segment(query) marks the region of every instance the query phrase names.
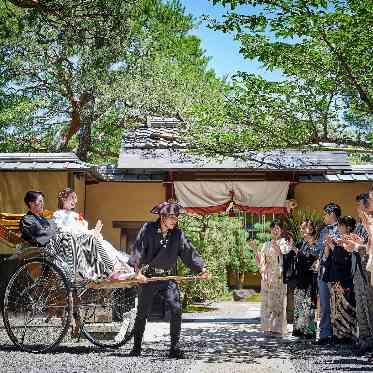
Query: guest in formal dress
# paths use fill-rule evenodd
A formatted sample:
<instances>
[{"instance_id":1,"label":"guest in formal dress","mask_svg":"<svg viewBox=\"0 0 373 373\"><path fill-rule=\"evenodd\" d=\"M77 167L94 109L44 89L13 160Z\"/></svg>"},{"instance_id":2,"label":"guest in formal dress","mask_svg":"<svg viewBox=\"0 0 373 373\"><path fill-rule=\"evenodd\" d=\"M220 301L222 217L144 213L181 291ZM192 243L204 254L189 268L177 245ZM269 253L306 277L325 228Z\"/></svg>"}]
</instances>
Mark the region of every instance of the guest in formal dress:
<instances>
[{"instance_id":1,"label":"guest in formal dress","mask_svg":"<svg viewBox=\"0 0 373 373\"><path fill-rule=\"evenodd\" d=\"M356 335L356 305L354 291L352 271L352 253L344 247L344 243L340 240L334 240L329 236L326 243L324 253L326 260L324 266L326 268L322 279L330 284L331 314L331 322L333 330L334 343L352 343ZM340 219L338 225L338 230L341 237L352 234L356 226L356 220L350 216L345 216Z\"/></svg>"},{"instance_id":2,"label":"guest in formal dress","mask_svg":"<svg viewBox=\"0 0 373 373\"><path fill-rule=\"evenodd\" d=\"M92 240L94 237L100 244L100 248L99 255L105 263L107 267L113 271L111 278L119 279L123 280L134 276L134 271L132 267L127 264L129 257L126 253L119 251L113 247L110 242L104 240L101 233L102 223L99 219L93 229L89 229L88 223L83 217L83 216L74 211L75 208L78 201L76 193L70 188L66 188L58 194L58 204L59 210L55 211L53 215L53 219L60 231L74 234L80 242L84 243L84 242Z\"/></svg>"},{"instance_id":3,"label":"guest in formal dress","mask_svg":"<svg viewBox=\"0 0 373 373\"><path fill-rule=\"evenodd\" d=\"M288 273L287 268L292 269L289 274L289 278L285 278L285 282L290 283L294 286L294 307L293 336L311 339L316 338L316 326L315 311L317 303L317 266L318 256L315 249L316 239L316 232L314 224L310 219L305 219L300 226L300 230L302 235L302 241L292 250L288 254L284 255L284 273Z\"/></svg>"},{"instance_id":4,"label":"guest in formal dress","mask_svg":"<svg viewBox=\"0 0 373 373\"><path fill-rule=\"evenodd\" d=\"M356 198L358 214L361 222L357 226L355 230L355 234L346 235L341 238L346 248L350 250L352 254L352 268L354 289L356 304L356 308L357 324L358 328L357 333L358 340L357 345L358 352L362 354L373 348L373 289L370 285L371 274L367 269L369 253L368 246L369 236L368 231L362 223L363 219L366 225L366 219L364 214L370 214L370 210L373 204L370 204L368 193L361 193Z\"/></svg>"},{"instance_id":5,"label":"guest in formal dress","mask_svg":"<svg viewBox=\"0 0 373 373\"><path fill-rule=\"evenodd\" d=\"M287 294L287 286L283 281L283 255L290 252L292 245L282 236L285 234L282 223L275 218L270 225L272 239L264 243L260 253L260 270L262 279L261 282L261 296L262 300L261 307L261 330L270 336L284 336L287 332L287 320L286 316Z\"/></svg>"}]
</instances>

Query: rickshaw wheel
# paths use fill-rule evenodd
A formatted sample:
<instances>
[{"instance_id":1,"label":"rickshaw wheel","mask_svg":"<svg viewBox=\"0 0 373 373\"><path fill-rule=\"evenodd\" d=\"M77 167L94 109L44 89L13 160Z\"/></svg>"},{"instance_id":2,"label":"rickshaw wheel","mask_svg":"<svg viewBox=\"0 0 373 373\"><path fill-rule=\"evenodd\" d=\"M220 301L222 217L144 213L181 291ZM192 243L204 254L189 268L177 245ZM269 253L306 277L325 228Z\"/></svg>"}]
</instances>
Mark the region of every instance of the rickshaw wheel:
<instances>
[{"instance_id":1,"label":"rickshaw wheel","mask_svg":"<svg viewBox=\"0 0 373 373\"><path fill-rule=\"evenodd\" d=\"M121 346L131 339L137 308L137 289L133 288L121 289L123 288L107 289L93 289L89 288L84 290L84 294L80 295L79 306L79 311L82 334L92 343L97 346L105 348L116 348Z\"/></svg>"},{"instance_id":2,"label":"rickshaw wheel","mask_svg":"<svg viewBox=\"0 0 373 373\"><path fill-rule=\"evenodd\" d=\"M29 260L15 272L8 283L5 293L3 314L4 324L8 335L12 342L21 349L29 352L40 353L49 351L61 342L66 334L70 324L72 311L72 299L69 283L63 271L53 263L43 258L34 258Z\"/></svg>"}]
</instances>

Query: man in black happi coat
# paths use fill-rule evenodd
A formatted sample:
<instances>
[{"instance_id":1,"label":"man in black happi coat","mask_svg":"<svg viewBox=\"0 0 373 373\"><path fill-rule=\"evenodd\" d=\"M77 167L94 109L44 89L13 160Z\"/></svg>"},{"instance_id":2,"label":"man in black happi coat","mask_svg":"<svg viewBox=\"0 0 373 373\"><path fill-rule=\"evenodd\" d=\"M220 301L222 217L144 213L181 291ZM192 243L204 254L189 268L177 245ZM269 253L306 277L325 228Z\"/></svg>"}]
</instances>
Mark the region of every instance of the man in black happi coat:
<instances>
[{"instance_id":1,"label":"man in black happi coat","mask_svg":"<svg viewBox=\"0 0 373 373\"><path fill-rule=\"evenodd\" d=\"M161 215L157 221L145 223L138 234L129 262L137 270L142 269L143 274L147 277L176 275L176 264L178 257L195 273L203 273L203 277L208 277L203 261L191 243L185 236L182 230L177 227L178 216L182 211L182 207L176 203L164 202L153 208L150 212ZM171 345L169 357L174 358L183 358L183 353L179 346L182 313L179 290L176 282L168 280L147 284L144 276L145 283L140 286L138 297L138 306L134 330L134 347L129 355L138 357L141 353L141 345L147 317L149 316L154 298L158 294L162 296L169 305L171 313L170 327Z\"/></svg>"}]
</instances>

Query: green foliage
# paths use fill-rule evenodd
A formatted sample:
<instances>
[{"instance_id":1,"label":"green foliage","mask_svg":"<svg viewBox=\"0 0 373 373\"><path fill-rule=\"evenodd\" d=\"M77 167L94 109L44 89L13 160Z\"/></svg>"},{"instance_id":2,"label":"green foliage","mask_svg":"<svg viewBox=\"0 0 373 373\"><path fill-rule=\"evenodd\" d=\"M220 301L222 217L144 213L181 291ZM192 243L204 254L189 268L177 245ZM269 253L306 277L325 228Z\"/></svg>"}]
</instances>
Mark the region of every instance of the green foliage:
<instances>
[{"instance_id":1,"label":"green foliage","mask_svg":"<svg viewBox=\"0 0 373 373\"><path fill-rule=\"evenodd\" d=\"M255 241L255 245L260 249L264 243L270 240L271 240L270 225L270 220L266 221L261 218L261 221L254 224L253 226L255 233L255 239L252 241ZM259 268L257 266L255 261L254 263L253 270L250 272L258 272ZM249 245L253 258L254 258L253 250Z\"/></svg>"},{"instance_id":2,"label":"green foliage","mask_svg":"<svg viewBox=\"0 0 373 373\"><path fill-rule=\"evenodd\" d=\"M201 107L195 130L196 143L202 153L229 155L254 150L267 150L277 148L300 148L306 145L322 145L326 143L348 144L372 149L373 94L372 90L373 68L371 63L373 6L371 1L348 1L336 0L314 1L300 1L214 0L213 4L231 5L231 10L224 16L222 21L212 20L210 26L218 31L232 32L241 44L240 52L249 60L257 60L268 70L280 70L284 77L283 81L271 82L251 74L239 73L226 93L227 100L217 113Z\"/></svg>"},{"instance_id":3,"label":"green foliage","mask_svg":"<svg viewBox=\"0 0 373 373\"><path fill-rule=\"evenodd\" d=\"M207 216L194 216L184 215L180 220L180 225L206 262L209 272L213 275L211 280L182 285L184 296L184 306L193 301L198 301L210 299L214 299L223 295L227 290L227 268L237 272L256 271L255 261L252 254L247 244L247 234L243 227L241 218L231 218L224 214L215 214ZM180 263L178 267L181 275L187 273L187 269Z\"/></svg>"},{"instance_id":4,"label":"green foliage","mask_svg":"<svg viewBox=\"0 0 373 373\"><path fill-rule=\"evenodd\" d=\"M221 219L219 215L203 216L192 216L184 215L180 220L180 225L199 253L203 258L212 276L211 280L184 284L182 286L182 290L184 295L183 300L183 308L192 301L199 301L216 298L223 294L226 290L226 263L228 260L228 251L225 239L220 229L221 225L219 223ZM184 274L188 271L183 265L178 265L180 274Z\"/></svg>"},{"instance_id":5,"label":"green foliage","mask_svg":"<svg viewBox=\"0 0 373 373\"><path fill-rule=\"evenodd\" d=\"M38 2L4 0L0 2L0 20L5 20L0 26L0 91L1 131L0 146L3 151L47 151L74 150L81 158L100 163L116 160L124 132L128 125L145 120L147 115L180 115L188 119L193 115L195 103L220 101L224 84L207 67L208 61L197 38L188 34L194 25L191 17L185 14L179 1L139 0L128 2L113 0L90 0L82 2L71 0L52 0L32 6Z\"/></svg>"},{"instance_id":6,"label":"green foliage","mask_svg":"<svg viewBox=\"0 0 373 373\"><path fill-rule=\"evenodd\" d=\"M254 228L256 231L255 240L260 244L262 244L270 240L271 240L270 227L270 221L266 221L268 222L260 223L256 223L254 224Z\"/></svg>"},{"instance_id":7,"label":"green foliage","mask_svg":"<svg viewBox=\"0 0 373 373\"><path fill-rule=\"evenodd\" d=\"M256 272L257 268L255 263L255 259L252 251L248 245L247 241L248 239L248 234L243 228L241 219L234 218L230 218L231 222L231 227L226 227L228 230L228 235L231 234L233 239L231 244L229 247L229 259L228 266L229 270L237 273L242 274L246 272Z\"/></svg>"}]
</instances>

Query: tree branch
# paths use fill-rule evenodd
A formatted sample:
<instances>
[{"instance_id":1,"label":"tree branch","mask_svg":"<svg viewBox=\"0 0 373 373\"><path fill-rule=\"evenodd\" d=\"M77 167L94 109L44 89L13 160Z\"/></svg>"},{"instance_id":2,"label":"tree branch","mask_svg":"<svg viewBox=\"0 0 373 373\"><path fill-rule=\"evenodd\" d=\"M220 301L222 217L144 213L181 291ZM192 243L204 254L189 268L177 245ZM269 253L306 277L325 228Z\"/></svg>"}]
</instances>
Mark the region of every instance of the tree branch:
<instances>
[{"instance_id":1,"label":"tree branch","mask_svg":"<svg viewBox=\"0 0 373 373\"><path fill-rule=\"evenodd\" d=\"M7 0L10 2L14 5L21 8L31 9L32 8L36 8L40 7L40 1L36 0Z\"/></svg>"},{"instance_id":2,"label":"tree branch","mask_svg":"<svg viewBox=\"0 0 373 373\"><path fill-rule=\"evenodd\" d=\"M318 31L322 39L328 47L331 52L336 56L338 61L341 65L347 75L347 79L352 86L356 89L359 95L361 100L366 104L370 112L373 112L373 101L366 90L363 88L354 74L351 67L347 62L345 58L329 40L327 34L323 28L318 27ZM305 7L306 11L310 17L315 16L306 5Z\"/></svg>"}]
</instances>

